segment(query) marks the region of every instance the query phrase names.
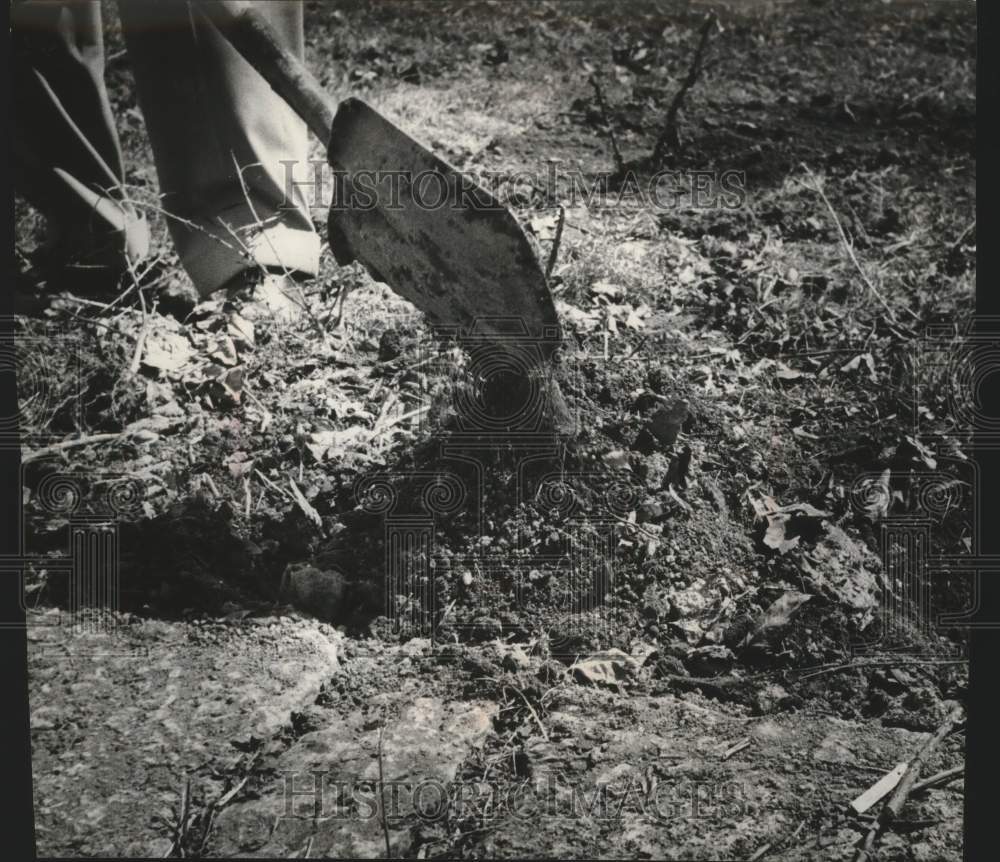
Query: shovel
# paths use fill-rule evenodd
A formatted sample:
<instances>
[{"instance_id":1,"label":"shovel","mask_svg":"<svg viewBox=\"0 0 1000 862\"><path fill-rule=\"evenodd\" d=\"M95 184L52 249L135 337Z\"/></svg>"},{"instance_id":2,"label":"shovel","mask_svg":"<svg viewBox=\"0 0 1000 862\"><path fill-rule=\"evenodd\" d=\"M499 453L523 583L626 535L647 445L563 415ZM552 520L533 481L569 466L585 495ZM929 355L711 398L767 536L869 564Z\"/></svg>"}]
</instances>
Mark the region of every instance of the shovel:
<instances>
[{"instance_id":1,"label":"shovel","mask_svg":"<svg viewBox=\"0 0 1000 862\"><path fill-rule=\"evenodd\" d=\"M281 46L271 25L246 5L197 1L197 7L327 145L328 160L333 172L335 197L328 216L328 241L339 266L359 261L377 281L383 281L465 345L480 345L503 356L498 365L528 374L545 365L560 342L558 320L547 282L534 250L517 220L489 191L420 144L360 99L349 98L335 105L299 59Z\"/></svg>"}]
</instances>

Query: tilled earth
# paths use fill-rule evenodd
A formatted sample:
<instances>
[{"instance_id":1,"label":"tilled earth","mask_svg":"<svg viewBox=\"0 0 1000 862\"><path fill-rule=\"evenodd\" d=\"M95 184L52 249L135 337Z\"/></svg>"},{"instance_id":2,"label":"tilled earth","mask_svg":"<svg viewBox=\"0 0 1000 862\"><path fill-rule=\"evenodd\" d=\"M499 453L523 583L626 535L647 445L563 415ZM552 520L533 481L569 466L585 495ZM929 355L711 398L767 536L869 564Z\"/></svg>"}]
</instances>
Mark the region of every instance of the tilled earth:
<instances>
[{"instance_id":1,"label":"tilled earth","mask_svg":"<svg viewBox=\"0 0 1000 862\"><path fill-rule=\"evenodd\" d=\"M169 623L123 618L114 634L75 634L51 612L38 620L30 645L37 834L41 852L65 855L333 857L483 857L743 859L762 849L786 859L845 858L865 821L847 816L846 803L914 752L927 737L919 731L836 717L818 698L804 704L773 681L746 680L734 691L718 675L708 682L663 672L656 658L634 658L612 686L587 685L578 674L521 647L501 644L435 646L424 638L396 646L345 638L323 624L292 614ZM902 823L882 843L884 859L950 859L961 845L960 784L916 794ZM962 742L952 736L926 766L929 774L962 764ZM859 698L865 687L861 669L849 672Z\"/></svg>"},{"instance_id":2,"label":"tilled earth","mask_svg":"<svg viewBox=\"0 0 1000 862\"><path fill-rule=\"evenodd\" d=\"M916 750L965 694L962 630L928 622L915 607L961 615L972 595L960 559L975 550L974 472L965 455L967 407L954 387L975 276L974 9L954 4L720 3L703 70L679 112L681 146L650 162L668 106L688 68L704 15L697 5L640 2L611 14L606 4L308 4L307 60L334 94L359 93L454 163L491 181L553 262L551 284L566 335L557 377L577 426L570 440L526 432L500 446L462 427L478 397L475 368L403 301L358 271L327 267L307 292L312 316L292 325L243 318L219 301L196 303L152 207L157 255L136 284L105 296L51 295L25 275L19 288L26 553L36 557L27 582L37 836L40 854L845 859L871 823L846 804ZM110 633L76 631L67 536L83 522L110 524L120 561L120 609ZM959 859L961 854L961 779L912 796L901 822L878 838L883 859ZM155 176L114 26L108 74L137 205L155 202ZM738 172L746 196L736 203L692 197L701 173ZM677 205L652 207L628 194L660 167L673 171ZM925 773L962 764L961 734L947 737ZM37 216L18 206L18 249L37 243ZM604 177L610 193L599 201L573 192ZM428 540L392 550L408 528ZM916 553L938 566L930 580Z\"/></svg>"}]
</instances>

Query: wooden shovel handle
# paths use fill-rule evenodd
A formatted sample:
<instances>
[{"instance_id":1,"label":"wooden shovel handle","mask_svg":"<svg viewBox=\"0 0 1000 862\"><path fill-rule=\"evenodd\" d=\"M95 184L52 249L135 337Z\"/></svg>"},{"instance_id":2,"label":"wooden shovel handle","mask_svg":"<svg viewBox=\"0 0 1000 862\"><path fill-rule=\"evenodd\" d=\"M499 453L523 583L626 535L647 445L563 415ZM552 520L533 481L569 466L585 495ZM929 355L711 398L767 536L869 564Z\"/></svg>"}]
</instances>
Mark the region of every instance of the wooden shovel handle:
<instances>
[{"instance_id":1,"label":"wooden shovel handle","mask_svg":"<svg viewBox=\"0 0 1000 862\"><path fill-rule=\"evenodd\" d=\"M256 10L242 2L219 2L215 0L194 0L194 5L230 43L267 81L275 92L283 98L306 123L310 130L326 145L329 140L334 114L334 103L300 59L282 45L274 28Z\"/></svg>"}]
</instances>

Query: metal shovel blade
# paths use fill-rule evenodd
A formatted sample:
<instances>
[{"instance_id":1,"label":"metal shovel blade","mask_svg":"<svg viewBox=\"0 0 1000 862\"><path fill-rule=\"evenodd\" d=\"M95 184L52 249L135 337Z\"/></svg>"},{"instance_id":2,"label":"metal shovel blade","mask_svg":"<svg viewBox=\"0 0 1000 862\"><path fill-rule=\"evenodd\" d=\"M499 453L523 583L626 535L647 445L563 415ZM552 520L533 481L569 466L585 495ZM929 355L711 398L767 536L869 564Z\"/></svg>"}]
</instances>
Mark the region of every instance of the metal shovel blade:
<instances>
[{"instance_id":1,"label":"metal shovel blade","mask_svg":"<svg viewBox=\"0 0 1000 862\"><path fill-rule=\"evenodd\" d=\"M361 101L350 97L339 105L332 126L327 158L334 171L334 196L328 223L330 245L340 266L358 260L370 273L423 311L433 323L458 329L456 335L497 336L500 341L518 331L547 345L542 352L547 356L558 342L558 320L544 274L530 242L514 217L493 195L468 176L441 159Z\"/></svg>"}]
</instances>

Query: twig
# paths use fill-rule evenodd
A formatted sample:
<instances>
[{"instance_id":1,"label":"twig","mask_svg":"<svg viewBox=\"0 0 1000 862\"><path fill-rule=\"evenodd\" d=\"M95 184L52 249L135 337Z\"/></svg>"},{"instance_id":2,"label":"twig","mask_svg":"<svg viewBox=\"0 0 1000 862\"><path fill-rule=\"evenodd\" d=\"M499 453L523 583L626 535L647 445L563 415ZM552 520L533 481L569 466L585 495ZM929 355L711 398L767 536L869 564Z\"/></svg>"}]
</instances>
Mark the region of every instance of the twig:
<instances>
[{"instance_id":1,"label":"twig","mask_svg":"<svg viewBox=\"0 0 1000 862\"><path fill-rule=\"evenodd\" d=\"M430 410L432 406L424 404L418 407L413 410L396 416L381 424L378 430L382 433L399 424Z\"/></svg>"},{"instance_id":2,"label":"twig","mask_svg":"<svg viewBox=\"0 0 1000 862\"><path fill-rule=\"evenodd\" d=\"M657 140L651 158L655 166L660 166L668 150L676 152L682 148L677 123L678 115L686 95L696 82L701 71L703 59L711 29L718 22L714 12L708 12L701 26L699 42L685 78L670 104L663 129Z\"/></svg>"},{"instance_id":3,"label":"twig","mask_svg":"<svg viewBox=\"0 0 1000 862\"><path fill-rule=\"evenodd\" d=\"M607 128L613 156L616 176L622 176L625 172L624 162L618 145L606 100L596 73L590 73L589 82L594 90L596 99L602 114L604 122Z\"/></svg>"},{"instance_id":4,"label":"twig","mask_svg":"<svg viewBox=\"0 0 1000 862\"><path fill-rule=\"evenodd\" d=\"M259 408L262 413L262 418L261 431L264 431L271 420L273 418L271 412L245 383L242 391L243 391L255 405Z\"/></svg>"},{"instance_id":5,"label":"twig","mask_svg":"<svg viewBox=\"0 0 1000 862\"><path fill-rule=\"evenodd\" d=\"M384 784L383 751L383 740L385 724L384 709L382 719L379 727L378 746L377 751L379 782L380 804L379 808L380 820L384 839L386 858L392 859L391 841L385 807Z\"/></svg>"},{"instance_id":6,"label":"twig","mask_svg":"<svg viewBox=\"0 0 1000 862\"><path fill-rule=\"evenodd\" d=\"M67 308L64 308L60 310L74 319L86 324L97 326L110 332L114 332L115 328L102 321L96 319L83 316L71 311Z\"/></svg>"},{"instance_id":7,"label":"twig","mask_svg":"<svg viewBox=\"0 0 1000 862\"><path fill-rule=\"evenodd\" d=\"M693 507L681 498L677 493L672 483L668 487L669 496L680 505L685 511L689 512L693 511Z\"/></svg>"},{"instance_id":8,"label":"twig","mask_svg":"<svg viewBox=\"0 0 1000 862\"><path fill-rule=\"evenodd\" d=\"M215 497L219 498L222 496L217 485L211 475L205 472L199 474L202 481L207 484Z\"/></svg>"},{"instance_id":9,"label":"twig","mask_svg":"<svg viewBox=\"0 0 1000 862\"><path fill-rule=\"evenodd\" d=\"M871 851L878 836L882 830L896 819L913 790L923 765L939 744L962 720L963 712L962 708L958 707L950 713L948 717L925 743L909 763L908 767L889 800L868 832L854 857L853 862L867 862L871 857Z\"/></svg>"},{"instance_id":10,"label":"twig","mask_svg":"<svg viewBox=\"0 0 1000 862\"><path fill-rule=\"evenodd\" d=\"M113 441L129 436L131 432L123 431L117 432L101 433L65 441L47 446L40 449L23 453L21 460L21 464L47 457L52 454L69 449L94 443Z\"/></svg>"},{"instance_id":11,"label":"twig","mask_svg":"<svg viewBox=\"0 0 1000 862\"><path fill-rule=\"evenodd\" d=\"M346 299L350 292L354 289L355 285L346 281L339 285L335 302L336 313L333 325L333 329L340 329L344 321L344 312ZM329 315L327 319L329 323Z\"/></svg>"},{"instance_id":12,"label":"twig","mask_svg":"<svg viewBox=\"0 0 1000 862\"><path fill-rule=\"evenodd\" d=\"M748 862L756 862L761 859L773 850L777 849L795 839L802 831L807 823L807 819L803 819L791 834L780 838L775 842L768 843L759 848L748 860Z\"/></svg>"},{"instance_id":13,"label":"twig","mask_svg":"<svg viewBox=\"0 0 1000 862\"><path fill-rule=\"evenodd\" d=\"M800 681L831 673L867 667L904 667L947 666L967 664L968 659L946 660L932 660L922 661L916 660L902 661L889 659L879 660L866 660L823 668L804 674L798 678Z\"/></svg>"},{"instance_id":14,"label":"twig","mask_svg":"<svg viewBox=\"0 0 1000 862\"><path fill-rule=\"evenodd\" d=\"M519 695L524 702L527 708L534 719L539 729L546 741L549 741L549 736L536 711L532 706L524 693L516 687L506 683L502 683L504 689L512 690Z\"/></svg>"},{"instance_id":15,"label":"twig","mask_svg":"<svg viewBox=\"0 0 1000 862\"><path fill-rule=\"evenodd\" d=\"M270 488L283 497L290 500L291 502L295 502L295 497L279 486L263 474L259 469L255 468L253 473L256 475Z\"/></svg>"},{"instance_id":16,"label":"twig","mask_svg":"<svg viewBox=\"0 0 1000 862\"><path fill-rule=\"evenodd\" d=\"M213 805L214 808L219 809L224 808L243 788L247 783L251 774L249 771L239 782L216 801ZM249 765L252 767L254 761Z\"/></svg>"},{"instance_id":17,"label":"twig","mask_svg":"<svg viewBox=\"0 0 1000 862\"><path fill-rule=\"evenodd\" d=\"M943 785L964 774L964 766L958 766L940 772L914 784L911 792L915 793L938 786Z\"/></svg>"},{"instance_id":18,"label":"twig","mask_svg":"<svg viewBox=\"0 0 1000 862\"><path fill-rule=\"evenodd\" d=\"M158 213L166 218L181 224L190 229L201 233L226 248L243 257L251 264L255 263L243 243L239 242L239 248L233 246L220 237L203 226L189 219L177 215L165 209L158 205L132 198L124 199L131 205L148 209Z\"/></svg>"},{"instance_id":19,"label":"twig","mask_svg":"<svg viewBox=\"0 0 1000 862\"><path fill-rule=\"evenodd\" d=\"M142 324L137 338L134 352L129 367L129 375L135 375L139 369L152 320L152 316L147 308L143 291L140 286L133 262L130 257L126 256L127 266L137 288L137 293L139 298L142 317Z\"/></svg>"},{"instance_id":20,"label":"twig","mask_svg":"<svg viewBox=\"0 0 1000 862\"><path fill-rule=\"evenodd\" d=\"M545 273L546 282L548 281L553 271L557 260L562 238L565 221L565 209L561 204L559 207L559 216L557 224L556 231L546 266Z\"/></svg>"},{"instance_id":21,"label":"twig","mask_svg":"<svg viewBox=\"0 0 1000 862\"><path fill-rule=\"evenodd\" d=\"M752 741L750 737L746 737L741 740L730 747L721 755L721 760L727 760L737 753L750 746Z\"/></svg>"},{"instance_id":22,"label":"twig","mask_svg":"<svg viewBox=\"0 0 1000 862\"><path fill-rule=\"evenodd\" d=\"M317 528L322 531L323 525L322 518L314 507L310 504L296 484L293 479L289 477L289 484L293 493L295 501L303 513Z\"/></svg>"},{"instance_id":23,"label":"twig","mask_svg":"<svg viewBox=\"0 0 1000 862\"><path fill-rule=\"evenodd\" d=\"M622 524L637 530L648 538L660 541L663 539L662 535L658 535L648 531L643 526L636 522L627 520L627 519L612 512L611 517ZM682 505L687 506L682 500Z\"/></svg>"},{"instance_id":24,"label":"twig","mask_svg":"<svg viewBox=\"0 0 1000 862\"><path fill-rule=\"evenodd\" d=\"M524 693L518 688L509 683L497 678L489 676L483 676L478 678L488 680L500 686L504 690L511 690L519 695L535 721L539 729L546 741L549 741L549 736L537 713Z\"/></svg>"},{"instance_id":25,"label":"twig","mask_svg":"<svg viewBox=\"0 0 1000 862\"><path fill-rule=\"evenodd\" d=\"M813 185L801 184L805 187L818 194L834 222L843 246L852 264L869 290L886 312L891 322L898 325L898 321L894 312L862 267L856 255L837 214L813 172L803 162L802 167L813 181ZM907 309L914 318L918 317L911 309Z\"/></svg>"},{"instance_id":26,"label":"twig","mask_svg":"<svg viewBox=\"0 0 1000 862\"><path fill-rule=\"evenodd\" d=\"M217 814L232 801L247 783L252 774L252 770L260 756L259 750L252 758L247 766L247 774L228 791L224 793L212 802L208 809L206 825L202 831L202 835L197 855L204 856Z\"/></svg>"},{"instance_id":27,"label":"twig","mask_svg":"<svg viewBox=\"0 0 1000 862\"><path fill-rule=\"evenodd\" d=\"M182 844L187 836L187 821L190 815L190 779L187 779L182 790L179 815L173 830L174 834L172 844L170 849L166 855L171 856L177 851L182 858L185 854Z\"/></svg>"},{"instance_id":28,"label":"twig","mask_svg":"<svg viewBox=\"0 0 1000 862\"><path fill-rule=\"evenodd\" d=\"M281 257L274 245L270 235L265 228L265 224L258 215L250 196L243 175L244 168L237 161L235 153L231 151L231 156L246 203L256 223L256 227L264 238L277 260L281 262ZM299 297L301 307L305 312L319 335L324 345L328 344L328 339L326 331L318 319L313 313L304 292L290 269L282 263L285 278L293 284ZM260 167L260 162L246 167Z\"/></svg>"},{"instance_id":29,"label":"twig","mask_svg":"<svg viewBox=\"0 0 1000 862\"><path fill-rule=\"evenodd\" d=\"M966 227L955 241L950 247L949 251L949 255L955 253L966 238L976 227L976 219L972 219L974 220Z\"/></svg>"},{"instance_id":30,"label":"twig","mask_svg":"<svg viewBox=\"0 0 1000 862\"><path fill-rule=\"evenodd\" d=\"M379 414L372 426L372 433L377 434L390 411L400 400L395 392L390 392L388 396L382 404Z\"/></svg>"},{"instance_id":31,"label":"twig","mask_svg":"<svg viewBox=\"0 0 1000 862\"><path fill-rule=\"evenodd\" d=\"M250 480L250 475L244 475L243 479L245 499L244 512L246 521L249 521L251 514L252 498Z\"/></svg>"}]
</instances>

